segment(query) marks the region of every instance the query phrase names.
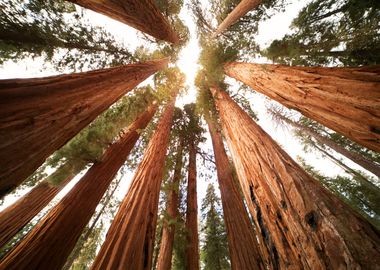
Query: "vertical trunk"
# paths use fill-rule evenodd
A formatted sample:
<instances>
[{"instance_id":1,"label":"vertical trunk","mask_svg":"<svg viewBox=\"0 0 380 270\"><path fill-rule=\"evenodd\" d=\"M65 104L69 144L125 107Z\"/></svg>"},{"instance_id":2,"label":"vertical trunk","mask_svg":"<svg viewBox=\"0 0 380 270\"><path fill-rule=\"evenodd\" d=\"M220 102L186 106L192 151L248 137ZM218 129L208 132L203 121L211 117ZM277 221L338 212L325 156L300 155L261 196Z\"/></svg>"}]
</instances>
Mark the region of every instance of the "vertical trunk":
<instances>
[{"instance_id":1,"label":"vertical trunk","mask_svg":"<svg viewBox=\"0 0 380 270\"><path fill-rule=\"evenodd\" d=\"M163 173L166 152L174 108L174 97L164 112L153 136L148 145L143 158L135 174L130 187L111 225L106 238L94 263L91 269L123 269L150 270L152 263L152 257L157 219L158 204L160 187Z\"/></svg>"},{"instance_id":2,"label":"vertical trunk","mask_svg":"<svg viewBox=\"0 0 380 270\"><path fill-rule=\"evenodd\" d=\"M221 197L223 208L224 218L226 226L231 263L231 268L237 270L244 269L249 270L266 269L265 264L270 265L270 259L266 256L261 255L256 238L254 229L252 225L240 194L234 182L232 170L229 163L227 155L225 151L221 134L217 129L213 120L206 116L206 121L208 125L212 141L217 170L218 179L221 193ZM269 269L274 269L271 265ZM265 245L261 247L265 249ZM266 261L264 265L263 259ZM268 254L266 251L264 254Z\"/></svg>"},{"instance_id":3,"label":"vertical trunk","mask_svg":"<svg viewBox=\"0 0 380 270\"><path fill-rule=\"evenodd\" d=\"M153 0L105 0L101 1L91 0L67 0L83 7L105 15L128 25L150 35L160 40L165 40L174 43L178 43L179 40L177 35L168 22L160 12L155 4Z\"/></svg>"},{"instance_id":4,"label":"vertical trunk","mask_svg":"<svg viewBox=\"0 0 380 270\"><path fill-rule=\"evenodd\" d=\"M246 194L250 192L252 197L245 198L258 204L261 216L268 226L273 238L281 260L285 260L288 266L292 266L303 269L344 269L348 267L354 269L358 268L369 269L380 263L380 235L373 226L363 219L341 201L330 193L311 177L278 146L269 135L264 132L225 92L212 88L213 93L227 139L237 171L238 175ZM287 250L293 253L293 260L287 260L286 254Z\"/></svg>"},{"instance_id":5,"label":"vertical trunk","mask_svg":"<svg viewBox=\"0 0 380 270\"><path fill-rule=\"evenodd\" d=\"M225 65L226 74L248 85L254 89L277 101L291 109L297 110L306 116L338 132L356 142L375 151L380 152L380 66L352 68L299 67L293 67L278 65L265 65L245 63L230 63Z\"/></svg>"},{"instance_id":6,"label":"vertical trunk","mask_svg":"<svg viewBox=\"0 0 380 270\"><path fill-rule=\"evenodd\" d=\"M164 59L100 70L81 73L41 78L0 80L0 159L2 163L0 169L0 197L13 189L41 165L49 155L62 146L118 99L158 70L167 65L168 60Z\"/></svg>"},{"instance_id":7,"label":"vertical trunk","mask_svg":"<svg viewBox=\"0 0 380 270\"><path fill-rule=\"evenodd\" d=\"M181 178L181 174L183 159L182 152L183 144L180 140L177 152L175 169L172 181L172 188L169 193L167 208L167 213L169 221L176 220L178 215L179 199L178 193L179 183ZM163 227L162 237L159 254L157 266L157 270L170 270L171 268L173 246L175 231L176 224L168 224L168 222L164 222Z\"/></svg>"},{"instance_id":8,"label":"vertical trunk","mask_svg":"<svg viewBox=\"0 0 380 270\"><path fill-rule=\"evenodd\" d=\"M74 247L81 233L93 214L97 205L101 199L104 193L120 168L139 137L139 130L145 128L154 114L157 106L150 106L147 110L138 117L128 128L118 142L115 143L108 148L102 157L101 162L94 164L90 169L74 187L37 225L16 248L11 251L0 263L0 269L61 269L70 253Z\"/></svg>"},{"instance_id":9,"label":"vertical trunk","mask_svg":"<svg viewBox=\"0 0 380 270\"><path fill-rule=\"evenodd\" d=\"M198 215L197 196L196 173L197 175L196 166L196 149L193 141L190 141L189 146L189 154L188 177L187 202L186 221L185 225L187 232L187 246L185 251L186 261L186 269L191 270L195 270L199 269L199 248L198 225Z\"/></svg>"},{"instance_id":10,"label":"vertical trunk","mask_svg":"<svg viewBox=\"0 0 380 270\"><path fill-rule=\"evenodd\" d=\"M257 7L262 1L263 0L242 0L228 15L218 27L214 35L215 36L223 32L242 17L246 15L249 11Z\"/></svg>"}]
</instances>

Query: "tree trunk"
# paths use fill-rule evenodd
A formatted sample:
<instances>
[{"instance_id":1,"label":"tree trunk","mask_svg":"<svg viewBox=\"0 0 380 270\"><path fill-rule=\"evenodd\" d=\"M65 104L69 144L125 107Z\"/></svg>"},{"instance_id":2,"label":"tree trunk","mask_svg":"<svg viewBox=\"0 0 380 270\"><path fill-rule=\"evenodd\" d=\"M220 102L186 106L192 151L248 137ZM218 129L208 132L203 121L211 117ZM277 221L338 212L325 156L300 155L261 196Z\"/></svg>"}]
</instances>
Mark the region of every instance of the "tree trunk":
<instances>
[{"instance_id":1,"label":"tree trunk","mask_svg":"<svg viewBox=\"0 0 380 270\"><path fill-rule=\"evenodd\" d=\"M176 33L172 28L169 23L160 12L153 0L104 0L100 1L92 0L67 0L83 7L105 15L111 18L119 21L161 40L165 40L177 44L179 39Z\"/></svg>"},{"instance_id":2,"label":"tree trunk","mask_svg":"<svg viewBox=\"0 0 380 270\"><path fill-rule=\"evenodd\" d=\"M219 131L217 130L213 120L206 116L204 116L208 125L212 141L217 171L219 185L221 193L221 197L223 208L224 218L226 226L229 250L230 252L231 268L237 270L244 269L249 270L266 269L263 260L264 259L266 264L271 265L268 257L261 255L257 240L256 239L255 232L250 220L243 201L237 188L234 182L232 170L229 163L227 155L224 148L222 137Z\"/></svg>"},{"instance_id":3,"label":"tree trunk","mask_svg":"<svg viewBox=\"0 0 380 270\"><path fill-rule=\"evenodd\" d=\"M177 152L176 159L176 163L173 176L172 183L172 187L169 193L168 199L167 210L168 220L163 222L163 228L162 237L159 254L157 266L157 270L170 270L171 268L173 245L175 233L176 224L172 222L176 220L178 216L179 198L178 191L179 193L179 183L181 178L181 174L183 159L183 142L180 140Z\"/></svg>"},{"instance_id":4,"label":"tree trunk","mask_svg":"<svg viewBox=\"0 0 380 270\"><path fill-rule=\"evenodd\" d=\"M317 181L312 178L277 145L275 141L258 126L225 92L211 88L220 114L223 130L227 137L227 141L247 200L259 205L260 216L266 223L275 243L280 259L286 266L301 269L373 269L374 265L380 265L380 234L375 228L357 214L339 199L331 194ZM292 257L289 261L288 251Z\"/></svg>"},{"instance_id":5,"label":"tree trunk","mask_svg":"<svg viewBox=\"0 0 380 270\"><path fill-rule=\"evenodd\" d=\"M197 175L196 166L196 149L193 141L190 141L189 146L189 154L188 177L187 200L186 223L185 225L187 233L187 246L185 251L186 261L186 270L195 270L199 269L199 247L198 224L198 217L197 194L196 173Z\"/></svg>"},{"instance_id":6,"label":"tree trunk","mask_svg":"<svg viewBox=\"0 0 380 270\"><path fill-rule=\"evenodd\" d=\"M220 34L237 21L242 17L246 15L249 11L257 7L262 1L263 0L242 0L228 15L218 27L215 33L214 32L214 36L216 36Z\"/></svg>"},{"instance_id":7,"label":"tree trunk","mask_svg":"<svg viewBox=\"0 0 380 270\"><path fill-rule=\"evenodd\" d=\"M155 72L167 65L168 59L133 64L113 68L74 74L62 75L43 78L0 80L0 159L2 163L0 169L0 197L13 189L41 165L49 155L62 146L117 100Z\"/></svg>"},{"instance_id":8,"label":"tree trunk","mask_svg":"<svg viewBox=\"0 0 380 270\"><path fill-rule=\"evenodd\" d=\"M141 269L150 270L152 263L152 257L157 217L159 195L163 172L165 159L174 108L175 99L173 98L162 115L155 132L148 145L143 158L135 174L130 187L113 221L98 255L91 269L130 269L139 270Z\"/></svg>"},{"instance_id":9,"label":"tree trunk","mask_svg":"<svg viewBox=\"0 0 380 270\"><path fill-rule=\"evenodd\" d=\"M279 102L290 109L294 109L360 144L375 151L380 152L380 66L376 66L353 68L298 67L292 67L280 65L276 65L241 63L230 63L225 65L226 74L248 85L254 89Z\"/></svg>"},{"instance_id":10,"label":"tree trunk","mask_svg":"<svg viewBox=\"0 0 380 270\"><path fill-rule=\"evenodd\" d=\"M53 270L62 268L67 258L74 247L84 228L93 214L104 193L122 165L135 144L139 137L139 130L145 128L153 116L157 106L150 106L147 110L138 117L128 128L119 140L108 148L102 157L101 162L95 163L90 169L74 187L36 226L21 242L21 243L6 256L0 264L0 269L46 269Z\"/></svg>"}]
</instances>

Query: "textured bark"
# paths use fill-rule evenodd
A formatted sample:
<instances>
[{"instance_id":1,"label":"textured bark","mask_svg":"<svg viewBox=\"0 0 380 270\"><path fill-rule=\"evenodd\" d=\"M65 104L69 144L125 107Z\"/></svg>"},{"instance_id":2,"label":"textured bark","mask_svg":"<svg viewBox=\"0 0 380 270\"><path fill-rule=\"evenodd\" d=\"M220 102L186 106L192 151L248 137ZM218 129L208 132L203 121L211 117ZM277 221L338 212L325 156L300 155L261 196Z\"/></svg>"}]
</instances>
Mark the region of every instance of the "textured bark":
<instances>
[{"instance_id":1,"label":"textured bark","mask_svg":"<svg viewBox=\"0 0 380 270\"><path fill-rule=\"evenodd\" d=\"M41 165L49 155L62 146L101 113L122 96L158 70L167 65L168 59L147 62L88 72L42 78L0 80L0 87L0 197L13 189Z\"/></svg>"},{"instance_id":2,"label":"textured bark","mask_svg":"<svg viewBox=\"0 0 380 270\"><path fill-rule=\"evenodd\" d=\"M197 194L196 173L197 175L196 166L196 150L193 141L190 141L189 146L189 154L188 177L187 200L186 222L185 225L187 232L187 246L185 251L186 265L186 269L191 270L195 270L199 269L199 247L198 224L198 215Z\"/></svg>"},{"instance_id":3,"label":"textured bark","mask_svg":"<svg viewBox=\"0 0 380 270\"><path fill-rule=\"evenodd\" d=\"M279 102L288 108L297 110L306 116L338 132L356 142L375 151L380 152L380 66L376 66L352 68L299 67L293 67L277 65L242 63L230 63L225 65L226 74L248 85L254 89Z\"/></svg>"},{"instance_id":4,"label":"textured bark","mask_svg":"<svg viewBox=\"0 0 380 270\"><path fill-rule=\"evenodd\" d=\"M48 179L44 180L10 206L0 212L0 247L4 246L9 241L44 208L48 205L51 201L72 179L76 175L68 175L59 185L55 186L49 183ZM51 175L53 176L59 174L62 168L64 171L64 165Z\"/></svg>"},{"instance_id":5,"label":"textured bark","mask_svg":"<svg viewBox=\"0 0 380 270\"><path fill-rule=\"evenodd\" d=\"M205 117L208 125L212 141L217 171L219 185L221 193L221 197L223 208L224 218L226 226L231 263L231 268L234 270L238 270L242 269L249 270L266 269L265 264L269 265L270 269L272 269L269 259L266 254L262 256L256 239L255 232L250 220L243 201L240 195L239 191L234 182L232 170L229 163L227 155L224 148L222 137L215 124L209 117Z\"/></svg>"},{"instance_id":6,"label":"textured bark","mask_svg":"<svg viewBox=\"0 0 380 270\"><path fill-rule=\"evenodd\" d=\"M175 31L173 30L168 22L160 12L155 4L153 0L104 0L100 1L96 0L67 0L69 1L99 13L103 14L128 25L152 36L160 40L165 40L174 43L178 43L179 41L178 37Z\"/></svg>"},{"instance_id":7,"label":"textured bark","mask_svg":"<svg viewBox=\"0 0 380 270\"><path fill-rule=\"evenodd\" d=\"M84 228L93 214L97 205L135 144L139 137L139 130L145 128L154 114L157 106L150 106L147 110L138 117L128 128L122 136L120 140L109 147L102 156L101 162L95 163L76 185L72 189L36 226L21 242L18 246L9 253L0 263L0 269L46 269L53 270L62 268L67 258L74 247Z\"/></svg>"},{"instance_id":8,"label":"textured bark","mask_svg":"<svg viewBox=\"0 0 380 270\"><path fill-rule=\"evenodd\" d=\"M178 216L179 198L178 192L180 179L181 179L181 174L183 159L182 153L183 155L182 147L183 149L182 141L180 141L177 152L176 159L176 163L172 181L172 188L169 193L168 199L167 210L167 214L170 221L176 220ZM157 266L157 270L170 270L171 268L173 247L175 232L175 224L169 224L166 222L164 222L163 227L162 237L159 254Z\"/></svg>"},{"instance_id":9,"label":"textured bark","mask_svg":"<svg viewBox=\"0 0 380 270\"><path fill-rule=\"evenodd\" d=\"M357 214L345 204L322 187L320 183L312 178L277 145L275 141L258 126L225 92L212 88L213 93L227 140L247 201L258 205L260 216L266 223L275 243L280 259L286 267L304 269L373 269L380 265L380 234L375 228ZM291 261L288 252L292 255Z\"/></svg>"},{"instance_id":10,"label":"textured bark","mask_svg":"<svg viewBox=\"0 0 380 270\"><path fill-rule=\"evenodd\" d=\"M106 238L91 269L133 269L138 270L142 269L151 270L152 258L157 218L158 205L160 186L162 179L164 167L165 157L174 108L174 98L168 105L162 116L160 121L157 126L156 130L148 145L143 158L135 174L130 187L111 225Z\"/></svg>"},{"instance_id":11,"label":"textured bark","mask_svg":"<svg viewBox=\"0 0 380 270\"><path fill-rule=\"evenodd\" d=\"M218 27L214 35L215 36L223 32L229 27L245 15L251 10L257 7L262 1L263 0L242 0L228 15Z\"/></svg>"}]
</instances>

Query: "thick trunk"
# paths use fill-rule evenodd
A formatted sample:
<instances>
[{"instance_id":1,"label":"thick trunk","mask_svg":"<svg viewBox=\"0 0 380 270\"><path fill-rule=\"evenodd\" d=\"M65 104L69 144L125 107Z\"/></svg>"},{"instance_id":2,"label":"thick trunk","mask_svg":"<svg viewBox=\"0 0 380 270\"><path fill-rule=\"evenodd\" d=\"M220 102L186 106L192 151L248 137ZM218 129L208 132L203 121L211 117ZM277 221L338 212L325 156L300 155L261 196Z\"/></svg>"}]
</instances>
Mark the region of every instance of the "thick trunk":
<instances>
[{"instance_id":1,"label":"thick trunk","mask_svg":"<svg viewBox=\"0 0 380 270\"><path fill-rule=\"evenodd\" d=\"M167 65L168 59L153 61L82 73L30 79L13 79L0 81L0 158L1 162L0 171L0 197L13 189L41 165L48 156L63 145L118 99L158 70Z\"/></svg>"},{"instance_id":2,"label":"thick trunk","mask_svg":"<svg viewBox=\"0 0 380 270\"><path fill-rule=\"evenodd\" d=\"M168 22L160 12L155 4L153 0L105 0L101 1L91 0L67 0L86 8L87 8L110 17L148 34L160 40L165 40L174 43L178 43L179 41L178 37L175 31L173 30Z\"/></svg>"},{"instance_id":3,"label":"thick trunk","mask_svg":"<svg viewBox=\"0 0 380 270\"><path fill-rule=\"evenodd\" d=\"M176 224L172 223L172 221L169 225L167 221L163 223L163 230L157 266L157 270L171 270L172 255ZM179 183L181 178L181 174L183 159L182 155L183 151L182 150L183 146L181 141L177 150L176 163L173 177L172 182L172 188L169 193L168 200L167 209L167 213L169 220L169 222L177 219L178 214L179 200L178 190L179 188Z\"/></svg>"},{"instance_id":4,"label":"thick trunk","mask_svg":"<svg viewBox=\"0 0 380 270\"><path fill-rule=\"evenodd\" d=\"M48 178L37 185L30 191L0 213L0 247L4 246L9 241L44 208L48 205L51 201L71 180L76 175L69 173L67 176L59 185L55 186L49 183L49 178L59 174L65 169L65 165L62 166Z\"/></svg>"},{"instance_id":5,"label":"thick trunk","mask_svg":"<svg viewBox=\"0 0 380 270\"><path fill-rule=\"evenodd\" d=\"M273 269L266 252L262 256L256 239L255 232L250 220L243 201L237 188L234 182L232 170L229 163L227 155L224 148L222 137L212 120L206 117L206 121L208 125L212 141L213 146L221 197L223 208L224 218L226 226L231 263L231 268L237 270L244 269L249 270L266 269L265 264L271 269ZM264 244L262 248L266 248Z\"/></svg>"},{"instance_id":6,"label":"thick trunk","mask_svg":"<svg viewBox=\"0 0 380 270\"><path fill-rule=\"evenodd\" d=\"M280 259L288 267L307 269L344 269L348 268L357 269L372 269L374 265L380 265L380 235L378 231L341 201L330 193L311 177L278 146L275 141L258 126L225 92L211 88L220 114L223 129L227 137L227 141L247 200L259 205L260 216L266 223L275 243Z\"/></svg>"},{"instance_id":7,"label":"thick trunk","mask_svg":"<svg viewBox=\"0 0 380 270\"><path fill-rule=\"evenodd\" d=\"M242 63L230 63L225 65L226 74L248 85L254 89L279 102L290 109L294 109L360 144L375 151L380 152L380 66L352 68L299 67L293 67L277 65Z\"/></svg>"},{"instance_id":8,"label":"thick trunk","mask_svg":"<svg viewBox=\"0 0 380 270\"><path fill-rule=\"evenodd\" d=\"M199 247L198 224L198 217L197 194L196 173L197 175L196 166L196 149L194 143L191 141L189 145L189 154L188 177L187 200L186 222L185 226L187 231L187 244L185 252L186 260L186 270L195 270L199 269Z\"/></svg>"},{"instance_id":9,"label":"thick trunk","mask_svg":"<svg viewBox=\"0 0 380 270\"><path fill-rule=\"evenodd\" d=\"M122 136L120 140L109 147L102 157L101 162L95 163L76 185L73 188L36 226L17 247L10 252L3 260L0 264L0 269L61 269L70 253L74 247L84 228L93 214L104 193L122 165L135 144L139 137L139 130L145 128L154 114L157 106L150 106L149 109L140 115L128 128Z\"/></svg>"},{"instance_id":10,"label":"thick trunk","mask_svg":"<svg viewBox=\"0 0 380 270\"><path fill-rule=\"evenodd\" d=\"M157 217L159 194L161 184L168 141L174 108L174 98L167 106L158 124L155 132L148 145L143 158L135 174L130 187L111 225L106 238L94 263L91 269L122 269L151 270L152 258Z\"/></svg>"},{"instance_id":11,"label":"thick trunk","mask_svg":"<svg viewBox=\"0 0 380 270\"><path fill-rule=\"evenodd\" d=\"M223 32L242 17L246 15L249 11L257 7L262 1L263 0L242 0L228 15L218 27L214 35L215 36Z\"/></svg>"}]
</instances>

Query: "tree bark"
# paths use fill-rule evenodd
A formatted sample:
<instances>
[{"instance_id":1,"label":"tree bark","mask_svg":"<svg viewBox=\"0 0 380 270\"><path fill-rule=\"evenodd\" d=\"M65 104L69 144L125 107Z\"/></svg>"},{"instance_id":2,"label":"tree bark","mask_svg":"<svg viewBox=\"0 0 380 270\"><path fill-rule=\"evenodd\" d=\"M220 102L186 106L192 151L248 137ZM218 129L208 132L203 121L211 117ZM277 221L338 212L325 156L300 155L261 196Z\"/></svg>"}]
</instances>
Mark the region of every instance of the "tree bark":
<instances>
[{"instance_id":1,"label":"tree bark","mask_svg":"<svg viewBox=\"0 0 380 270\"><path fill-rule=\"evenodd\" d=\"M199 247L198 224L198 215L197 194L197 190L196 177L197 173L196 168L196 149L193 141L190 140L189 145L189 154L188 177L187 199L187 203L186 220L185 227L187 231L187 245L185 250L186 266L186 270L194 270L199 269Z\"/></svg>"},{"instance_id":2,"label":"tree bark","mask_svg":"<svg viewBox=\"0 0 380 270\"><path fill-rule=\"evenodd\" d=\"M262 1L263 0L242 0L228 15L218 27L215 33L214 32L214 36L216 36L220 34L237 21L242 17L246 15L249 11L257 7Z\"/></svg>"},{"instance_id":3,"label":"tree bark","mask_svg":"<svg viewBox=\"0 0 380 270\"><path fill-rule=\"evenodd\" d=\"M278 65L239 63L225 64L225 71L227 75L240 81L289 108L294 109L360 144L375 151L380 152L380 66L373 66L353 68L298 67L293 67Z\"/></svg>"},{"instance_id":4,"label":"tree bark","mask_svg":"<svg viewBox=\"0 0 380 270\"><path fill-rule=\"evenodd\" d=\"M152 36L160 40L165 40L177 44L179 39L176 33L172 28L169 23L159 11L153 0L105 0L101 1L93 0L67 0L83 7L105 15L128 25Z\"/></svg>"},{"instance_id":5,"label":"tree bark","mask_svg":"<svg viewBox=\"0 0 380 270\"><path fill-rule=\"evenodd\" d=\"M232 157L247 200L258 205L260 212L260 216L266 223L275 243L280 259L286 267L291 267L301 269L372 269L376 265L380 265L380 233L371 225L357 214L345 204L322 187L320 183L312 178L277 145L275 141L250 118L227 94L215 88L211 89L220 114L223 130L227 137L227 142L231 151ZM288 251L292 257L288 256Z\"/></svg>"},{"instance_id":6,"label":"tree bark","mask_svg":"<svg viewBox=\"0 0 380 270\"><path fill-rule=\"evenodd\" d=\"M217 130L216 125L210 117L206 116L205 117L211 137L213 146L219 185L221 193L221 197L223 208L224 218L226 226L231 263L231 269L236 270L244 269L249 270L266 269L265 264L271 265L267 256L262 256L256 239L255 232L250 220L243 201L237 188L234 182L232 170L229 163L227 155L224 148L223 141L220 131Z\"/></svg>"},{"instance_id":7,"label":"tree bark","mask_svg":"<svg viewBox=\"0 0 380 270\"><path fill-rule=\"evenodd\" d=\"M0 197L13 189L41 165L49 155L62 146L93 120L102 112L121 97L158 70L167 65L168 59L163 59L112 68L75 74L64 75L42 78L0 80L0 158L1 162L0 171Z\"/></svg>"},{"instance_id":8,"label":"tree bark","mask_svg":"<svg viewBox=\"0 0 380 270\"><path fill-rule=\"evenodd\" d=\"M175 231L176 224L172 222L177 219L178 215L179 199L178 190L179 192L179 183L181 178L181 174L183 159L183 144L182 140L180 140L177 152L176 159L176 163L173 176L172 183L172 188L169 193L167 208L167 213L170 223L164 220L163 227L162 238L160 248L157 266L157 270L170 270L171 268L173 247Z\"/></svg>"},{"instance_id":9,"label":"tree bark","mask_svg":"<svg viewBox=\"0 0 380 270\"><path fill-rule=\"evenodd\" d=\"M139 137L139 130L145 128L153 116L157 107L152 105L134 121L128 128L122 136L119 141L110 146L103 155L101 161L93 165L90 169L74 187L36 226L21 242L18 246L9 253L0 263L0 269L61 269L75 245L83 230L93 214L100 200L135 144Z\"/></svg>"},{"instance_id":10,"label":"tree bark","mask_svg":"<svg viewBox=\"0 0 380 270\"><path fill-rule=\"evenodd\" d=\"M162 179L166 152L174 108L174 97L164 112L153 136L148 145L143 158L135 174L130 187L111 225L106 238L94 263L91 269L141 269L150 270L152 263L152 257L155 235L160 187Z\"/></svg>"}]
</instances>

